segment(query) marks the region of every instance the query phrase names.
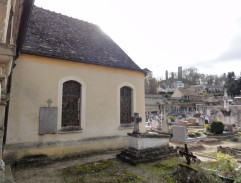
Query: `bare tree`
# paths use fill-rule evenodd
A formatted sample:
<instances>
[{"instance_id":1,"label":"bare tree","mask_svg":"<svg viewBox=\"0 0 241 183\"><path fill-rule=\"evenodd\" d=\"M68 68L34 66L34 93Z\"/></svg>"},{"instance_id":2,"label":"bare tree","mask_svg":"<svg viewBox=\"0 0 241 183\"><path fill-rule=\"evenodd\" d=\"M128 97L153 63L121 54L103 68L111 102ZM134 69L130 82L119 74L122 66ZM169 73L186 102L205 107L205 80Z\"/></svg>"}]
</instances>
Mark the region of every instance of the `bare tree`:
<instances>
[{"instance_id":1,"label":"bare tree","mask_svg":"<svg viewBox=\"0 0 241 183\"><path fill-rule=\"evenodd\" d=\"M145 83L145 93L148 94L155 94L157 93L158 83L157 79L154 76L153 78L152 71L148 70L150 69L144 68L146 69L142 69L146 72Z\"/></svg>"}]
</instances>

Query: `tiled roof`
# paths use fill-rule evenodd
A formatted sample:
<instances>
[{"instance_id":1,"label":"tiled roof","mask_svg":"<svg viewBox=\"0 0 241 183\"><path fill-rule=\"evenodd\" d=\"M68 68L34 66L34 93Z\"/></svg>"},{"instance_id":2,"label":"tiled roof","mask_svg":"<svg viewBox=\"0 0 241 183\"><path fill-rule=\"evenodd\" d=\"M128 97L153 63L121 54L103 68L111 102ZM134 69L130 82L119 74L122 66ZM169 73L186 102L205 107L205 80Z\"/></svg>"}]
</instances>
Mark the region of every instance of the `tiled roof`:
<instances>
[{"instance_id":1,"label":"tiled roof","mask_svg":"<svg viewBox=\"0 0 241 183\"><path fill-rule=\"evenodd\" d=\"M196 112L196 115L195 113L193 117L200 117L202 115L198 113L198 115Z\"/></svg>"},{"instance_id":2,"label":"tiled roof","mask_svg":"<svg viewBox=\"0 0 241 183\"><path fill-rule=\"evenodd\" d=\"M32 14L29 21L28 28L23 46L21 52L31 54L48 57L52 57L56 58L85 63L132 70L143 72L121 48L97 26L93 24L73 18L57 13L34 6L32 12Z\"/></svg>"},{"instance_id":3,"label":"tiled roof","mask_svg":"<svg viewBox=\"0 0 241 183\"><path fill-rule=\"evenodd\" d=\"M222 114L225 116L230 116L231 115L231 111L221 110Z\"/></svg>"},{"instance_id":4,"label":"tiled roof","mask_svg":"<svg viewBox=\"0 0 241 183\"><path fill-rule=\"evenodd\" d=\"M184 96L199 96L194 90L188 89L179 89L182 93Z\"/></svg>"},{"instance_id":5,"label":"tiled roof","mask_svg":"<svg viewBox=\"0 0 241 183\"><path fill-rule=\"evenodd\" d=\"M210 88L219 89L223 89L223 87L222 86L214 85L207 85L206 88Z\"/></svg>"}]
</instances>

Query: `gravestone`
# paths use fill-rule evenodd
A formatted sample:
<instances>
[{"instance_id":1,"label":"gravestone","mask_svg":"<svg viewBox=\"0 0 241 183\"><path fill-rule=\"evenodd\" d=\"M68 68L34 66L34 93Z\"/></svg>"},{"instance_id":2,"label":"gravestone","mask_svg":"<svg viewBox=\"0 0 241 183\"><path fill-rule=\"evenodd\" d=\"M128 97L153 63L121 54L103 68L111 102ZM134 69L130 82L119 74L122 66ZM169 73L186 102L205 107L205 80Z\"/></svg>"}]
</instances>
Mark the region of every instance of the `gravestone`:
<instances>
[{"instance_id":1,"label":"gravestone","mask_svg":"<svg viewBox=\"0 0 241 183\"><path fill-rule=\"evenodd\" d=\"M238 125L241 131L241 110L237 110L238 121Z\"/></svg>"},{"instance_id":2,"label":"gravestone","mask_svg":"<svg viewBox=\"0 0 241 183\"><path fill-rule=\"evenodd\" d=\"M210 118L211 114L211 108L209 106L206 111L207 116L209 116Z\"/></svg>"},{"instance_id":3,"label":"gravestone","mask_svg":"<svg viewBox=\"0 0 241 183\"><path fill-rule=\"evenodd\" d=\"M187 121L185 121L179 120L178 122L178 126L182 126L186 127L186 130L188 128L188 124Z\"/></svg>"},{"instance_id":4,"label":"gravestone","mask_svg":"<svg viewBox=\"0 0 241 183\"><path fill-rule=\"evenodd\" d=\"M134 128L133 133L140 133L139 127L139 123L143 122L142 121L142 119L143 118L139 117L139 113L134 113L134 117L132 117L132 122L134 122Z\"/></svg>"},{"instance_id":5,"label":"gravestone","mask_svg":"<svg viewBox=\"0 0 241 183\"><path fill-rule=\"evenodd\" d=\"M48 107L40 107L40 114L39 129L39 133L40 135L47 134L56 134L57 132L57 118L58 114L57 107L50 107L50 106L52 102L50 99L46 102L48 103Z\"/></svg>"},{"instance_id":6,"label":"gravestone","mask_svg":"<svg viewBox=\"0 0 241 183\"><path fill-rule=\"evenodd\" d=\"M129 148L122 150L120 154L117 154L117 157L121 160L130 164L135 165L139 163L151 161L168 157L176 154L177 151L171 146L169 146L169 141L170 135L166 134L158 134L140 133L139 130L139 123L141 119L138 113L135 113L133 120L136 125L133 132L131 133L127 133L128 137L129 144Z\"/></svg>"},{"instance_id":7,"label":"gravestone","mask_svg":"<svg viewBox=\"0 0 241 183\"><path fill-rule=\"evenodd\" d=\"M167 121L167 117L166 112L164 107L164 119L162 125L162 133L169 133L170 131L169 130L169 126Z\"/></svg>"},{"instance_id":8,"label":"gravestone","mask_svg":"<svg viewBox=\"0 0 241 183\"><path fill-rule=\"evenodd\" d=\"M173 135L172 140L181 141L186 141L186 127L184 126L174 126L173 129Z\"/></svg>"}]
</instances>

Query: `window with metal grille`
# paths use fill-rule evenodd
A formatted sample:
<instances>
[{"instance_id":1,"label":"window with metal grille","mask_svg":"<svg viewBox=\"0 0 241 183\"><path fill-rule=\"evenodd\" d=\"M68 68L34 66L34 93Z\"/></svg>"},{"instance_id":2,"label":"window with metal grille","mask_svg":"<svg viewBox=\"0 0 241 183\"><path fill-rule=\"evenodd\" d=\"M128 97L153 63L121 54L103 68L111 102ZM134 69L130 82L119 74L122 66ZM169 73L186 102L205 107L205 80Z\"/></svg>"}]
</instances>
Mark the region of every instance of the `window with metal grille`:
<instances>
[{"instance_id":1,"label":"window with metal grille","mask_svg":"<svg viewBox=\"0 0 241 183\"><path fill-rule=\"evenodd\" d=\"M132 89L129 87L125 86L120 89L120 123L122 124L131 123L132 101Z\"/></svg>"},{"instance_id":2,"label":"window with metal grille","mask_svg":"<svg viewBox=\"0 0 241 183\"><path fill-rule=\"evenodd\" d=\"M75 81L70 80L72 81L67 81L63 83L62 105L62 127L80 127L80 115L81 93L81 84Z\"/></svg>"}]
</instances>

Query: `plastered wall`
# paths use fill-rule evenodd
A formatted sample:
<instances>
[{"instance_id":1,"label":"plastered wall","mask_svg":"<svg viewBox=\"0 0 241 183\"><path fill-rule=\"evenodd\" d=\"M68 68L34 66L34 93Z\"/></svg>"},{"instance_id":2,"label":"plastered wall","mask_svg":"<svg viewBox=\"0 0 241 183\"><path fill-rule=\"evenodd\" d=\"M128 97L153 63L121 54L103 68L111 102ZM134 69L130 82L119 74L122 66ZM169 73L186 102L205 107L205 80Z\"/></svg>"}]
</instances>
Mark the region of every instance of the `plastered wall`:
<instances>
[{"instance_id":1,"label":"plastered wall","mask_svg":"<svg viewBox=\"0 0 241 183\"><path fill-rule=\"evenodd\" d=\"M7 138L7 146L6 151L11 151L9 147L19 144L41 142L57 142L76 141L82 139L115 136L126 136L127 132L133 132L132 128L124 129L120 129L119 102L119 90L122 85L127 85L133 88L133 112L138 112L143 119L145 119L144 88L144 74L140 72L106 67L80 63L31 55L23 54L17 59L15 68L13 71L13 75L11 96L8 127ZM73 133L60 133L54 134L38 135L39 123L39 111L40 107L48 107L47 100L51 98L52 102L51 107L58 107L59 110L62 107L61 86L64 80L73 79L79 81L83 85L84 91L82 98L82 115L81 121L83 129L81 132ZM58 130L61 130L61 111L59 111L58 120ZM140 125L141 132L145 131L145 124L143 121Z\"/></svg>"}]
</instances>

